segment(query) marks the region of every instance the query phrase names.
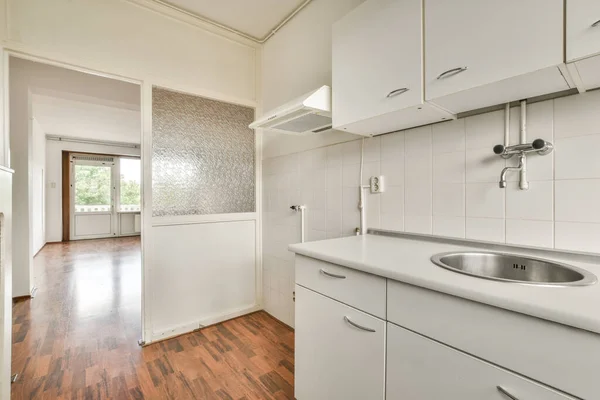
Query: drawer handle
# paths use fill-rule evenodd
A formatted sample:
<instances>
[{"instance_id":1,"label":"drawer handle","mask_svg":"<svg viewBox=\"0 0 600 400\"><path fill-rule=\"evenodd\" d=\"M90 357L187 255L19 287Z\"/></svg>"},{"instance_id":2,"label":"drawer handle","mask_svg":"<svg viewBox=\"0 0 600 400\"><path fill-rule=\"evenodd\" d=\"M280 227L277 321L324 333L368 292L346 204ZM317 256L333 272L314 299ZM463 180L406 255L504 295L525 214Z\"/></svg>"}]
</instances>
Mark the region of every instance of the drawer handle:
<instances>
[{"instance_id":1,"label":"drawer handle","mask_svg":"<svg viewBox=\"0 0 600 400\"><path fill-rule=\"evenodd\" d=\"M361 330L373 333L377 332L376 331L376 330L366 327L360 325L352 321L349 317L345 316L344 317L345 322L346 322L352 326Z\"/></svg>"},{"instance_id":2,"label":"drawer handle","mask_svg":"<svg viewBox=\"0 0 600 400\"><path fill-rule=\"evenodd\" d=\"M503 394L507 397L512 400L519 400L518 398L510 393L505 389L501 386L497 386L497 390Z\"/></svg>"},{"instance_id":3,"label":"drawer handle","mask_svg":"<svg viewBox=\"0 0 600 400\"><path fill-rule=\"evenodd\" d=\"M600 20L597 21L590 26L594 28L600 26Z\"/></svg>"},{"instance_id":4,"label":"drawer handle","mask_svg":"<svg viewBox=\"0 0 600 400\"><path fill-rule=\"evenodd\" d=\"M454 68L444 72L437 77L438 80L444 78L453 76L465 71L469 68L465 66L466 67L460 67Z\"/></svg>"},{"instance_id":5,"label":"drawer handle","mask_svg":"<svg viewBox=\"0 0 600 400\"><path fill-rule=\"evenodd\" d=\"M320 269L320 271L323 275L334 278L342 279L346 279L346 276L330 273L324 270L325 269Z\"/></svg>"},{"instance_id":6,"label":"drawer handle","mask_svg":"<svg viewBox=\"0 0 600 400\"><path fill-rule=\"evenodd\" d=\"M397 96L406 92L410 90L407 88L401 88L399 89L394 90L387 94L386 98L391 98Z\"/></svg>"}]
</instances>

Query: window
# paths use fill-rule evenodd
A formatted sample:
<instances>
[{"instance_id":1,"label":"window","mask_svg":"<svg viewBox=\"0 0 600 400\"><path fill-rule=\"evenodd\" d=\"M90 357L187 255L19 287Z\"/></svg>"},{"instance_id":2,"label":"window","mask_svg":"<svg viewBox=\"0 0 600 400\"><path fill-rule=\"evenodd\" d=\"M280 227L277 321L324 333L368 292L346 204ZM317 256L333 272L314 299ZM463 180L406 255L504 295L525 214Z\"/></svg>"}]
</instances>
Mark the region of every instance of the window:
<instances>
[{"instance_id":1,"label":"window","mask_svg":"<svg viewBox=\"0 0 600 400\"><path fill-rule=\"evenodd\" d=\"M126 158L120 158L120 185L119 212L136 212L141 210L141 165L140 159Z\"/></svg>"},{"instance_id":2,"label":"window","mask_svg":"<svg viewBox=\"0 0 600 400\"><path fill-rule=\"evenodd\" d=\"M111 179L112 167L101 165L79 165L74 165L75 207L75 212L105 212L111 210Z\"/></svg>"}]
</instances>

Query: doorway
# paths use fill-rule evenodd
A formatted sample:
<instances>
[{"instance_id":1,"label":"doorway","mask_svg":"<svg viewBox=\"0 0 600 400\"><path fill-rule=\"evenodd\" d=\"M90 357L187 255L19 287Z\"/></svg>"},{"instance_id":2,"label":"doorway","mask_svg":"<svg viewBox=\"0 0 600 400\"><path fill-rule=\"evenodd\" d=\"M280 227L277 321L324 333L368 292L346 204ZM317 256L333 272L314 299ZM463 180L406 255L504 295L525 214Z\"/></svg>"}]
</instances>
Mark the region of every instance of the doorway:
<instances>
[{"instance_id":1,"label":"doorway","mask_svg":"<svg viewBox=\"0 0 600 400\"><path fill-rule=\"evenodd\" d=\"M69 204L63 204L63 212L68 212L70 216L70 223L64 226L71 232L62 234L72 240L91 239L139 235L141 231L141 163L139 157L93 154L71 153L69 157L69 179L66 183L69 189Z\"/></svg>"}]
</instances>

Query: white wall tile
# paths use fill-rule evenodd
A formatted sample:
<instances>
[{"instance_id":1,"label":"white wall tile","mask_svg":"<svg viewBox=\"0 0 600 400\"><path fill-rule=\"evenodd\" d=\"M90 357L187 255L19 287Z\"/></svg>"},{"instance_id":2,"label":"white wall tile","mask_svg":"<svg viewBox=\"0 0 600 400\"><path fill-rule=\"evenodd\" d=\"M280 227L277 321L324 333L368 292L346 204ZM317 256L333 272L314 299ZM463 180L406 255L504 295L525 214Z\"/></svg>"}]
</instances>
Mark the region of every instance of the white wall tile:
<instances>
[{"instance_id":1,"label":"white wall tile","mask_svg":"<svg viewBox=\"0 0 600 400\"><path fill-rule=\"evenodd\" d=\"M351 211L358 210L359 195L359 191L358 186L353 187L343 187L343 211Z\"/></svg>"},{"instance_id":2,"label":"white wall tile","mask_svg":"<svg viewBox=\"0 0 600 400\"><path fill-rule=\"evenodd\" d=\"M600 113L597 111L600 110L600 91L593 91L582 94L555 99L554 104L555 138L561 138L593 134L600 134Z\"/></svg>"},{"instance_id":3,"label":"white wall tile","mask_svg":"<svg viewBox=\"0 0 600 400\"><path fill-rule=\"evenodd\" d=\"M404 231L404 216L401 214L387 214L382 212L381 217L380 225L381 229L397 231Z\"/></svg>"},{"instance_id":4,"label":"white wall tile","mask_svg":"<svg viewBox=\"0 0 600 400\"><path fill-rule=\"evenodd\" d=\"M370 177L376 176L380 176L381 174L380 162L379 161L376 161L372 162L365 162L363 168L363 180L362 184L365 185L369 184L370 180Z\"/></svg>"},{"instance_id":5,"label":"white wall tile","mask_svg":"<svg viewBox=\"0 0 600 400\"><path fill-rule=\"evenodd\" d=\"M466 182L470 183L481 182L499 182L502 170L505 166L505 160L492 152L491 148L481 148L477 149L468 149L466 152Z\"/></svg>"},{"instance_id":6,"label":"white wall tile","mask_svg":"<svg viewBox=\"0 0 600 400\"><path fill-rule=\"evenodd\" d=\"M465 151L461 152L456 152L437 154L433 154L433 182L458 183L465 183Z\"/></svg>"},{"instance_id":7,"label":"white wall tile","mask_svg":"<svg viewBox=\"0 0 600 400\"><path fill-rule=\"evenodd\" d=\"M484 241L497 242L503 243L505 240L505 222L503 219L483 218L472 218L466 217L466 238L471 239Z\"/></svg>"},{"instance_id":8,"label":"white wall tile","mask_svg":"<svg viewBox=\"0 0 600 400\"><path fill-rule=\"evenodd\" d=\"M381 173L384 177L386 185L402 185L404 182L404 158L403 154L396 158L386 159L381 161Z\"/></svg>"},{"instance_id":9,"label":"white wall tile","mask_svg":"<svg viewBox=\"0 0 600 400\"><path fill-rule=\"evenodd\" d=\"M327 233L327 237L330 238L340 237L342 232L342 212L341 208L339 209L327 210L327 230L326 228Z\"/></svg>"},{"instance_id":10,"label":"white wall tile","mask_svg":"<svg viewBox=\"0 0 600 400\"><path fill-rule=\"evenodd\" d=\"M359 140L348 142L341 144L343 165L345 166L350 165L360 164L360 155L361 141Z\"/></svg>"},{"instance_id":11,"label":"white wall tile","mask_svg":"<svg viewBox=\"0 0 600 400\"><path fill-rule=\"evenodd\" d=\"M364 162L367 163L376 161L380 161L381 157L381 138L378 136L374 137L364 139Z\"/></svg>"},{"instance_id":12,"label":"white wall tile","mask_svg":"<svg viewBox=\"0 0 600 400\"><path fill-rule=\"evenodd\" d=\"M330 146L326 148L327 162L327 168L331 167L338 166L342 165L342 145L344 144L339 144L331 146Z\"/></svg>"},{"instance_id":13,"label":"white wall tile","mask_svg":"<svg viewBox=\"0 0 600 400\"><path fill-rule=\"evenodd\" d=\"M360 214L357 208L354 210L344 210L342 220L342 236L351 236L355 234L356 228L360 227Z\"/></svg>"},{"instance_id":14,"label":"white wall tile","mask_svg":"<svg viewBox=\"0 0 600 400\"><path fill-rule=\"evenodd\" d=\"M313 193L313 203L311 208L314 209L325 210L327 207L327 194L326 190L322 189L324 190L315 190Z\"/></svg>"},{"instance_id":15,"label":"white wall tile","mask_svg":"<svg viewBox=\"0 0 600 400\"><path fill-rule=\"evenodd\" d=\"M382 214L391 215L400 215L400 216L404 214L404 186L388 186L384 192L380 194L381 198L381 210ZM383 217L382 220L383 223Z\"/></svg>"},{"instance_id":16,"label":"white wall tile","mask_svg":"<svg viewBox=\"0 0 600 400\"><path fill-rule=\"evenodd\" d=\"M506 218L513 219L540 220L549 221L553 220L554 207L553 202L554 198L553 185L553 181L536 181L530 183L528 190L520 190L517 182L509 182L506 189Z\"/></svg>"},{"instance_id":17,"label":"white wall tile","mask_svg":"<svg viewBox=\"0 0 600 400\"><path fill-rule=\"evenodd\" d=\"M413 216L405 215L405 225L404 229L406 232L422 234L432 234L432 216Z\"/></svg>"},{"instance_id":18,"label":"white wall tile","mask_svg":"<svg viewBox=\"0 0 600 400\"><path fill-rule=\"evenodd\" d=\"M517 245L538 247L549 248L553 248L554 243L553 225L553 221L538 221L524 220L506 219L506 243Z\"/></svg>"},{"instance_id":19,"label":"white wall tile","mask_svg":"<svg viewBox=\"0 0 600 400\"><path fill-rule=\"evenodd\" d=\"M381 136L381 160L393 160L399 157L403 157L404 153L404 145L405 139L404 132L395 132Z\"/></svg>"},{"instance_id":20,"label":"white wall tile","mask_svg":"<svg viewBox=\"0 0 600 400\"><path fill-rule=\"evenodd\" d=\"M465 215L465 184L458 183L434 183L433 188L433 216L464 217Z\"/></svg>"},{"instance_id":21,"label":"white wall tile","mask_svg":"<svg viewBox=\"0 0 600 400\"><path fill-rule=\"evenodd\" d=\"M494 146L503 142L504 134L504 110L482 114L465 118L466 142L466 149L474 149L487 148L491 152Z\"/></svg>"},{"instance_id":22,"label":"white wall tile","mask_svg":"<svg viewBox=\"0 0 600 400\"><path fill-rule=\"evenodd\" d=\"M343 187L358 187L360 178L360 164L355 164L351 165L345 165L343 168Z\"/></svg>"},{"instance_id":23,"label":"white wall tile","mask_svg":"<svg viewBox=\"0 0 600 400\"><path fill-rule=\"evenodd\" d=\"M555 222L555 247L559 249L583 252L600 253L600 224L590 223L568 222Z\"/></svg>"},{"instance_id":24,"label":"white wall tile","mask_svg":"<svg viewBox=\"0 0 600 400\"><path fill-rule=\"evenodd\" d=\"M556 148L555 161L555 179L570 179L593 178L600 178L600 157L598 157L598 150L600 147L600 134L592 135L557 139L555 144Z\"/></svg>"},{"instance_id":25,"label":"white wall tile","mask_svg":"<svg viewBox=\"0 0 600 400\"><path fill-rule=\"evenodd\" d=\"M333 210L337 209L341 210L343 205L343 191L342 187L335 187L327 189L327 210Z\"/></svg>"},{"instance_id":26,"label":"white wall tile","mask_svg":"<svg viewBox=\"0 0 600 400\"><path fill-rule=\"evenodd\" d=\"M465 238L465 218L463 217L433 216L433 234L439 236L462 238Z\"/></svg>"},{"instance_id":27,"label":"white wall tile","mask_svg":"<svg viewBox=\"0 0 600 400\"><path fill-rule=\"evenodd\" d=\"M543 156L533 153L528 154L527 159L527 180L529 181L552 180L554 173L554 160L555 152L550 153L550 154ZM509 172L507 175L507 181L519 181L519 174L514 172ZM518 165L518 159L516 156L506 160L506 165L514 167Z\"/></svg>"},{"instance_id":28,"label":"white wall tile","mask_svg":"<svg viewBox=\"0 0 600 400\"><path fill-rule=\"evenodd\" d=\"M469 217L492 218L504 218L505 204L505 194L504 190L500 189L497 184L489 183L466 183L466 216Z\"/></svg>"},{"instance_id":29,"label":"white wall tile","mask_svg":"<svg viewBox=\"0 0 600 400\"><path fill-rule=\"evenodd\" d=\"M413 180L411 179L406 181L405 188L405 216L432 216L432 189L430 180L425 181Z\"/></svg>"},{"instance_id":30,"label":"white wall tile","mask_svg":"<svg viewBox=\"0 0 600 400\"><path fill-rule=\"evenodd\" d=\"M327 167L327 148L323 147L321 148L317 148L309 151L312 155L312 165L313 169L318 170L323 169Z\"/></svg>"},{"instance_id":31,"label":"white wall tile","mask_svg":"<svg viewBox=\"0 0 600 400\"><path fill-rule=\"evenodd\" d=\"M566 180L556 181L555 186L556 205L555 214L556 221L577 222L593 222L600 223L600 179L584 179L582 180Z\"/></svg>"},{"instance_id":32,"label":"white wall tile","mask_svg":"<svg viewBox=\"0 0 600 400\"><path fill-rule=\"evenodd\" d=\"M466 135L465 130L465 119L459 119L432 125L433 150L433 154L464 151L465 149L465 139Z\"/></svg>"},{"instance_id":33,"label":"white wall tile","mask_svg":"<svg viewBox=\"0 0 600 400\"><path fill-rule=\"evenodd\" d=\"M423 127L415 128L408 130L404 132L405 136L405 152L406 156L415 154L419 155L425 152L432 152L432 126L425 126Z\"/></svg>"},{"instance_id":34,"label":"white wall tile","mask_svg":"<svg viewBox=\"0 0 600 400\"><path fill-rule=\"evenodd\" d=\"M380 226L381 204L381 194L368 194L365 196L366 204L366 214L367 224L368 228L378 229Z\"/></svg>"},{"instance_id":35,"label":"white wall tile","mask_svg":"<svg viewBox=\"0 0 600 400\"><path fill-rule=\"evenodd\" d=\"M307 210L307 217L311 219L311 228L315 230L323 231L327 231L327 214L325 210L317 210L313 209L311 210Z\"/></svg>"}]
</instances>

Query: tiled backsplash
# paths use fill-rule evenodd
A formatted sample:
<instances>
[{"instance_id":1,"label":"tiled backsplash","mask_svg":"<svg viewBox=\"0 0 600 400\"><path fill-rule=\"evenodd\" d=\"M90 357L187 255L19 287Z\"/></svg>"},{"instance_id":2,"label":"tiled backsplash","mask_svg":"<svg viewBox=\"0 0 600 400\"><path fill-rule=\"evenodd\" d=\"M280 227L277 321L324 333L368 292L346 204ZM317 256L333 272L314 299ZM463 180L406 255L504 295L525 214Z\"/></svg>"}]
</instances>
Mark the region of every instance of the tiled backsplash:
<instances>
[{"instance_id":1,"label":"tiled backsplash","mask_svg":"<svg viewBox=\"0 0 600 400\"><path fill-rule=\"evenodd\" d=\"M448 122L365 139L363 184L371 175L385 176L386 190L381 194L367 194L367 227L575 251L600 253L600 90L528 105L527 136L529 142L539 137L555 144L555 151L548 156L528 155L529 191L518 190L518 173L508 174L508 187L502 190L497 186L503 166L516 164L516 158L506 161L492 153L493 146L502 143L504 132L504 111L497 111ZM300 241L300 216L289 209L292 204L306 204L306 239L310 241L352 235L359 224L358 189L360 158L360 140L263 160L263 240L265 310L293 327L294 313L292 295L294 288L293 254L287 251L287 245ZM511 144L517 143L519 135L519 107L511 109Z\"/></svg>"}]
</instances>

